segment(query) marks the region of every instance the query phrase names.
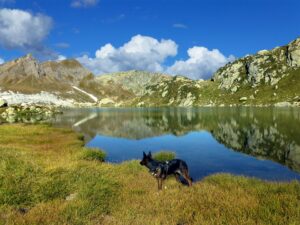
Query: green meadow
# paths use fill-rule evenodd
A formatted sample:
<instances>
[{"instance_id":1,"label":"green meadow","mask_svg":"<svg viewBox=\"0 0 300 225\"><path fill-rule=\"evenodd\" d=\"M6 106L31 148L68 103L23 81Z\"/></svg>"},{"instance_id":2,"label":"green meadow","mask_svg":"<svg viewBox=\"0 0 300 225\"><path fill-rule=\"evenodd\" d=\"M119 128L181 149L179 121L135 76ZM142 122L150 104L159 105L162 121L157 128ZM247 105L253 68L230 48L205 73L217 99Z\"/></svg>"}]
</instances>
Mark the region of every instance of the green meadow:
<instances>
[{"instance_id":1,"label":"green meadow","mask_svg":"<svg viewBox=\"0 0 300 225\"><path fill-rule=\"evenodd\" d=\"M156 181L148 172L146 168L139 165L138 161L134 160L118 164L104 163L105 153L98 150L85 148L82 136L71 130L52 127L48 125L24 125L20 124L8 125L0 125L0 224L145 224L172 224L176 225L193 224L228 224L232 225L249 224L299 224L300 218L300 183L296 181L290 182L268 182L256 179L226 174L215 174L197 182L190 188L181 185L172 177L166 180L162 191L158 191ZM165 158L171 158L173 153L164 153L156 157Z\"/></svg>"}]
</instances>

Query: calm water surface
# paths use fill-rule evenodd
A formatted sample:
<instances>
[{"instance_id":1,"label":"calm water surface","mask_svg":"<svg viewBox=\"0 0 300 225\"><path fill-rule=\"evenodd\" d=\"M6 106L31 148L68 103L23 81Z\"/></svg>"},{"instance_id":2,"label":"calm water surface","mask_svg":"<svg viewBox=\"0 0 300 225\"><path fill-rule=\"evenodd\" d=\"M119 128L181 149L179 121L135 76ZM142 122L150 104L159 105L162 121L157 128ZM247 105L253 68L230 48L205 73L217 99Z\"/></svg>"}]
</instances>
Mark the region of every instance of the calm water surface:
<instances>
[{"instance_id":1,"label":"calm water surface","mask_svg":"<svg viewBox=\"0 0 300 225\"><path fill-rule=\"evenodd\" d=\"M106 151L108 155L107 160L115 163L133 159L140 159L143 151L150 151L155 152L163 150L168 150L176 152L176 157L184 160L188 163L192 177L197 180L211 174L223 172L271 180L285 181L295 179L300 180L300 109L252 108L157 108L111 109L71 109L56 117L53 122L56 126L65 127L71 127L75 130L85 134L86 146L93 147L98 147Z\"/></svg>"}]
</instances>

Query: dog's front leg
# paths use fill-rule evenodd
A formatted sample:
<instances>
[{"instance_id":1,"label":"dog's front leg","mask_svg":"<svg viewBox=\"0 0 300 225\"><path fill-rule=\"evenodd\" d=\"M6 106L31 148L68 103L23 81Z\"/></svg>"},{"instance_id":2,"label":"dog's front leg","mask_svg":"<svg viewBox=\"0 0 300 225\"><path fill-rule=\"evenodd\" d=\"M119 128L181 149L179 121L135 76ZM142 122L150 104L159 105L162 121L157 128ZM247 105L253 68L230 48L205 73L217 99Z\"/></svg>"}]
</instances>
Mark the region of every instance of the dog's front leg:
<instances>
[{"instance_id":1,"label":"dog's front leg","mask_svg":"<svg viewBox=\"0 0 300 225\"><path fill-rule=\"evenodd\" d=\"M158 186L158 190L161 190L162 188L162 179L161 178L157 178Z\"/></svg>"}]
</instances>

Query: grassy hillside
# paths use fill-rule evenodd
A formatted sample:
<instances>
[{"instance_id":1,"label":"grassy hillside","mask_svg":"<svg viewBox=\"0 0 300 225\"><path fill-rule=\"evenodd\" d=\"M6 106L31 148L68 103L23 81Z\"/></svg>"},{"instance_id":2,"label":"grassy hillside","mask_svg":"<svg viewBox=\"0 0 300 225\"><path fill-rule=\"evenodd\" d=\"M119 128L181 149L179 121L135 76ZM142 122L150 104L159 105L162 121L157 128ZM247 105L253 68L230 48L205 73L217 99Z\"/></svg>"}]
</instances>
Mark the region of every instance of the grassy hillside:
<instances>
[{"instance_id":1,"label":"grassy hillside","mask_svg":"<svg viewBox=\"0 0 300 225\"><path fill-rule=\"evenodd\" d=\"M203 180L195 183L192 188L181 186L172 178L166 180L164 191L158 192L156 181L148 173L146 168L140 166L138 161L131 161L120 164L103 163L93 158L83 146L82 137L69 130L53 128L45 125L32 126L20 125L0 125L0 224L164 224L297 224L300 219L300 182L283 183L265 182L259 180L222 174L210 176Z\"/></svg>"}]
</instances>

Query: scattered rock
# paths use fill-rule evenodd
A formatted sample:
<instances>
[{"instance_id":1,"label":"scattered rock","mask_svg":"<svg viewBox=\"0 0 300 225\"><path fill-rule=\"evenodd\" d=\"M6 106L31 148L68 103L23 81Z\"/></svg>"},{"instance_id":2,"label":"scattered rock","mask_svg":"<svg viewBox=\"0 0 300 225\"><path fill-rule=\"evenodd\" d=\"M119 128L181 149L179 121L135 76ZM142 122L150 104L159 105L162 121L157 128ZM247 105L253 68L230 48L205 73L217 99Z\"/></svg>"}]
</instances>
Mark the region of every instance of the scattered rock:
<instances>
[{"instance_id":1,"label":"scattered rock","mask_svg":"<svg viewBox=\"0 0 300 225\"><path fill-rule=\"evenodd\" d=\"M113 100L109 98L104 98L99 101L99 106L111 105L115 103L114 100Z\"/></svg>"},{"instance_id":2,"label":"scattered rock","mask_svg":"<svg viewBox=\"0 0 300 225\"><path fill-rule=\"evenodd\" d=\"M235 86L231 89L232 94L233 93L237 92L238 88L239 87Z\"/></svg>"},{"instance_id":3,"label":"scattered rock","mask_svg":"<svg viewBox=\"0 0 300 225\"><path fill-rule=\"evenodd\" d=\"M61 111L51 106L37 105L31 105L24 104L20 105L12 105L5 110L5 111L1 113L1 117L7 122L12 123L18 122L29 123L33 123L42 121L46 121L50 119L56 114L61 113Z\"/></svg>"},{"instance_id":4,"label":"scattered rock","mask_svg":"<svg viewBox=\"0 0 300 225\"><path fill-rule=\"evenodd\" d=\"M246 97L242 97L238 100L242 102L244 101L247 101L248 98Z\"/></svg>"},{"instance_id":5,"label":"scattered rock","mask_svg":"<svg viewBox=\"0 0 300 225\"><path fill-rule=\"evenodd\" d=\"M66 197L66 201L71 201L77 198L78 194L79 193L72 193L74 194L70 194L70 195Z\"/></svg>"},{"instance_id":6,"label":"scattered rock","mask_svg":"<svg viewBox=\"0 0 300 225\"><path fill-rule=\"evenodd\" d=\"M137 107L141 107L145 106L145 104L142 100L142 102L139 102L137 105Z\"/></svg>"},{"instance_id":7,"label":"scattered rock","mask_svg":"<svg viewBox=\"0 0 300 225\"><path fill-rule=\"evenodd\" d=\"M277 102L279 103L275 103L274 106L277 107L290 107L293 105L291 103L287 102Z\"/></svg>"},{"instance_id":8,"label":"scattered rock","mask_svg":"<svg viewBox=\"0 0 300 225\"><path fill-rule=\"evenodd\" d=\"M257 54L262 55L267 55L271 53L267 50L261 50L257 52Z\"/></svg>"},{"instance_id":9,"label":"scattered rock","mask_svg":"<svg viewBox=\"0 0 300 225\"><path fill-rule=\"evenodd\" d=\"M0 108L3 108L8 106L8 104L6 100L2 99L0 99Z\"/></svg>"},{"instance_id":10,"label":"scattered rock","mask_svg":"<svg viewBox=\"0 0 300 225\"><path fill-rule=\"evenodd\" d=\"M165 97L168 93L167 89L166 91L165 91L162 93L162 97Z\"/></svg>"}]
</instances>

